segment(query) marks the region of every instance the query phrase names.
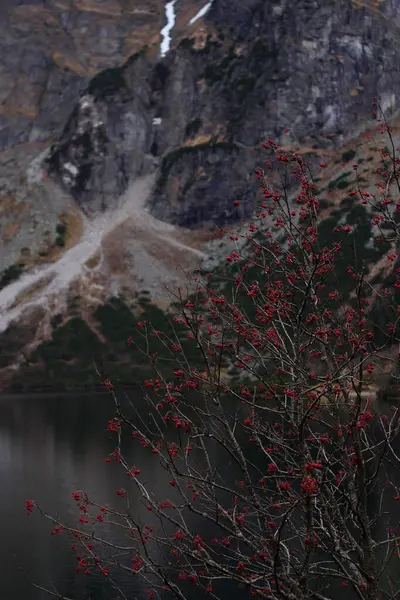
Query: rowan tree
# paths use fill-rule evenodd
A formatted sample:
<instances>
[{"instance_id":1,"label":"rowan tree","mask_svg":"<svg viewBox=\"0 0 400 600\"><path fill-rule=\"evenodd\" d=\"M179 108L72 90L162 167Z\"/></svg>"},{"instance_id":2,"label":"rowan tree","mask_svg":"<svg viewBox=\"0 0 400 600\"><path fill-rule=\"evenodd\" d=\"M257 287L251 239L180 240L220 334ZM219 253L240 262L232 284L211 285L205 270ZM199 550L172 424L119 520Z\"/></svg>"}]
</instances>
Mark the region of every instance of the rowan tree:
<instances>
[{"instance_id":1,"label":"rowan tree","mask_svg":"<svg viewBox=\"0 0 400 600\"><path fill-rule=\"evenodd\" d=\"M115 438L115 449L105 460L126 472L126 487L116 490L115 506L103 506L80 490L73 493L79 513L77 524L62 523L38 507L53 523L54 531L72 535L82 577L98 570L112 583L119 598L133 597L119 582L118 573L144 582L143 597L189 599L194 597L245 598L252 596L277 600L327 600L341 594L347 598L386 600L400 597L398 506L400 499L399 409L380 399L374 388L390 376L396 386L399 359L400 271L397 267L400 203L398 161L392 129L382 114L377 130L387 135L389 147L381 152L382 166L376 170L376 191L366 191L358 164L351 165L356 181L346 199L357 218L349 223L344 210L335 224L328 220L308 162L300 152L283 150L272 140L264 141L264 166L254 169L261 193L255 216L245 233L226 232L237 248L226 256L225 266L212 274L196 271L190 296L176 298L168 331L157 331L150 322L140 322L128 341L133 352L147 355L154 374L140 383L140 402L137 395L126 406L112 382L105 381L115 404L115 417L107 426ZM137 445L153 456L154 470L145 472L139 462L131 464L124 453L125 444ZM119 532L111 541L104 532L105 522ZM382 281L374 283L374 265L382 264ZM165 484L162 498L157 490L161 479ZM35 502L27 501L28 513L36 507ZM278 188L272 172L279 174L281 184ZM382 113L374 100L375 118ZM321 159L322 175L329 164Z\"/></svg>"}]
</instances>

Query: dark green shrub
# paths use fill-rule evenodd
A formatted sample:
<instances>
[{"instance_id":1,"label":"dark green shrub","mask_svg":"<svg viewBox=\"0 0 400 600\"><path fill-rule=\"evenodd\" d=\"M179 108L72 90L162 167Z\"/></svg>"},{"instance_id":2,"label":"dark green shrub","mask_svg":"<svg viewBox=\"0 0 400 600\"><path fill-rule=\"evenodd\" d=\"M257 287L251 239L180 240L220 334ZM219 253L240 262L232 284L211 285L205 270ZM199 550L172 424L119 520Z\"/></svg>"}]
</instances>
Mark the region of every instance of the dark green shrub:
<instances>
[{"instance_id":1,"label":"dark green shrub","mask_svg":"<svg viewBox=\"0 0 400 600\"><path fill-rule=\"evenodd\" d=\"M93 359L100 355L103 345L97 336L89 327L85 321L78 317L72 317L68 322L54 330L52 335L52 339L44 342L32 353L32 360L41 360L45 361L46 365L54 370L58 368L57 361L66 360L77 359L78 363L88 365L93 363Z\"/></svg>"},{"instance_id":2,"label":"dark green shrub","mask_svg":"<svg viewBox=\"0 0 400 600\"><path fill-rule=\"evenodd\" d=\"M350 184L349 180L343 179L337 183L337 188L339 189L343 189L349 186Z\"/></svg>"},{"instance_id":3,"label":"dark green shrub","mask_svg":"<svg viewBox=\"0 0 400 600\"><path fill-rule=\"evenodd\" d=\"M337 188L341 189L348 186L349 182L345 179L350 175L351 175L351 171L346 171L340 175L334 180L330 181L328 185L328 190L332 190L337 187ZM343 180L346 180L344 184Z\"/></svg>"},{"instance_id":4,"label":"dark green shrub","mask_svg":"<svg viewBox=\"0 0 400 600\"><path fill-rule=\"evenodd\" d=\"M106 97L112 95L117 92L126 87L126 84L124 76L123 69L118 67L106 69L97 74L90 82L88 86L88 93L98 97Z\"/></svg>"},{"instance_id":5,"label":"dark green shrub","mask_svg":"<svg viewBox=\"0 0 400 600\"><path fill-rule=\"evenodd\" d=\"M354 204L354 200L351 196L347 196L341 201L340 206L342 207L349 208Z\"/></svg>"},{"instance_id":6,"label":"dark green shrub","mask_svg":"<svg viewBox=\"0 0 400 600\"><path fill-rule=\"evenodd\" d=\"M8 267L0 274L0 290L4 288L11 283L19 279L25 266L21 263L19 264L15 264Z\"/></svg>"},{"instance_id":7,"label":"dark green shrub","mask_svg":"<svg viewBox=\"0 0 400 600\"><path fill-rule=\"evenodd\" d=\"M120 298L113 297L105 304L101 306L95 311L94 315L96 319L100 324L101 332L109 341L119 346L123 345L125 348L127 338L132 335L138 320L131 311Z\"/></svg>"},{"instance_id":8,"label":"dark green shrub","mask_svg":"<svg viewBox=\"0 0 400 600\"><path fill-rule=\"evenodd\" d=\"M196 117L196 118L189 122L186 127L185 132L185 136L188 137L195 136L201 128L202 126L202 120L200 117Z\"/></svg>"},{"instance_id":9,"label":"dark green shrub","mask_svg":"<svg viewBox=\"0 0 400 600\"><path fill-rule=\"evenodd\" d=\"M319 200L319 208L321 209L325 209L333 205L333 203L323 198Z\"/></svg>"},{"instance_id":10,"label":"dark green shrub","mask_svg":"<svg viewBox=\"0 0 400 600\"><path fill-rule=\"evenodd\" d=\"M188 38L186 37L181 40L178 47L184 49L192 49L195 41L194 38Z\"/></svg>"},{"instance_id":11,"label":"dark green shrub","mask_svg":"<svg viewBox=\"0 0 400 600\"><path fill-rule=\"evenodd\" d=\"M64 236L66 232L66 225L62 223L59 223L56 227L56 233L60 236Z\"/></svg>"},{"instance_id":12,"label":"dark green shrub","mask_svg":"<svg viewBox=\"0 0 400 600\"><path fill-rule=\"evenodd\" d=\"M59 326L62 321L62 315L59 313L58 312L51 320L51 324L53 328L54 329L55 329Z\"/></svg>"},{"instance_id":13,"label":"dark green shrub","mask_svg":"<svg viewBox=\"0 0 400 600\"><path fill-rule=\"evenodd\" d=\"M343 162L347 162L353 159L356 155L356 151L354 149L350 149L342 153L341 157Z\"/></svg>"}]
</instances>

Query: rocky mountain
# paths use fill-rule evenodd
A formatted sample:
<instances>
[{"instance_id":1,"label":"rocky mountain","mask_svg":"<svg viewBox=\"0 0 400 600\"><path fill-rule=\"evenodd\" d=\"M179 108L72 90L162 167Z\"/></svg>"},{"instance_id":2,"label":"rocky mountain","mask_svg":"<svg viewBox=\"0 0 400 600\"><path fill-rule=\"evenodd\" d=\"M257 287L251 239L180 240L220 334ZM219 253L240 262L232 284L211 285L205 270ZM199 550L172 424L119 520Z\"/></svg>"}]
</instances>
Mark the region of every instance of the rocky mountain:
<instances>
[{"instance_id":1,"label":"rocky mountain","mask_svg":"<svg viewBox=\"0 0 400 600\"><path fill-rule=\"evenodd\" d=\"M75 317L103 344L107 341L92 314L121 292L130 304L145 289L155 302L167 302L161 286L183 284L185 274L213 251L216 255L208 265L218 263L218 242L210 242L210 226L241 223L252 215L257 187L252 171L263 159L259 145L267 135L285 145L296 143L318 165L321 155L339 157L361 132L370 113L372 96L377 96L388 117L395 110L400 91L398 38L400 0L299 0L295 5L287 0L170 0L9 0L0 7L0 147L0 260L4 269L0 276L1 379L14 381L23 361L45 341L50 342L57 333Z\"/></svg>"},{"instance_id":2,"label":"rocky mountain","mask_svg":"<svg viewBox=\"0 0 400 600\"><path fill-rule=\"evenodd\" d=\"M121 64L145 43L157 43L164 16L162 2L155 0L2 0L0 11L0 66L1 93L0 98L0 146L4 149L21 142L44 140L58 136L80 93L94 75L103 69Z\"/></svg>"},{"instance_id":3,"label":"rocky mountain","mask_svg":"<svg viewBox=\"0 0 400 600\"><path fill-rule=\"evenodd\" d=\"M372 98L379 91L383 108L387 110L395 106L399 90L397 38L398 2L355 3L349 0L326 2L305 0L297 3L295 12L291 2L258 0L233 1L215 0L203 18L207 34L204 40L189 35L160 61L144 49L131 57L123 67L103 72L91 81L59 139L51 150L48 164L49 172L57 175L79 202L97 209L104 203L108 205L126 186L129 180L153 168L146 159L153 156L160 160L158 180L150 205L154 216L187 227L197 227L216 221L219 225L251 214L254 187L251 174L257 159L255 152L265 134L285 143L284 129L288 126L301 142L317 148L331 148L350 138L369 112ZM231 204L237 196L248 207L247 214L237 213Z\"/></svg>"}]
</instances>

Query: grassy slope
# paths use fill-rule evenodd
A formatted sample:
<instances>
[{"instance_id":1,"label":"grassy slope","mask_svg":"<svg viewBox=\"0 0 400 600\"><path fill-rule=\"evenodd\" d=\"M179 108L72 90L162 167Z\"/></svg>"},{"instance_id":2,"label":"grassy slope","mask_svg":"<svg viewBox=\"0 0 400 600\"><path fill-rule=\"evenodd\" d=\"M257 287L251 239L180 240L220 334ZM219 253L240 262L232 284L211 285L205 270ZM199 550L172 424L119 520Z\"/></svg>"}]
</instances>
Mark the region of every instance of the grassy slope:
<instances>
[{"instance_id":1,"label":"grassy slope","mask_svg":"<svg viewBox=\"0 0 400 600\"><path fill-rule=\"evenodd\" d=\"M68 322L60 325L55 318L52 340L44 342L32 353L17 379L17 387L30 388L42 385L44 380L50 385L60 389L82 385L96 385L100 380L94 368L94 360L104 376L115 382L134 383L145 378L151 371L148 360L139 350L144 348L137 325L138 320L151 322L155 330L171 333L170 316L150 303L147 297L142 296L133 311L122 299L112 298L93 315L106 343L99 339L77 311ZM386 244L370 244L372 232L368 214L364 206L347 194L357 184L352 164L357 161L361 188L374 193L376 176L373 172L380 163L378 145L383 146L382 140L372 141L361 136L344 146L335 156L329 156L327 168L320 171L315 178L321 204L321 213L325 218L320 227L321 240L328 243L345 239L344 250L346 259L343 263L343 272L339 274L342 292L346 292L350 280L345 268L347 264L358 265L363 264L376 280L385 281L389 272L378 268L390 247ZM153 352L166 356L164 343L149 329ZM345 221L353 226L353 233L334 232L336 226ZM188 343L186 350L193 361L201 366L193 344ZM136 343L128 347L127 341L131 336ZM247 275L250 279L257 275L250 270ZM217 271L222 275L226 267L222 266ZM170 364L165 363L167 370Z\"/></svg>"}]
</instances>

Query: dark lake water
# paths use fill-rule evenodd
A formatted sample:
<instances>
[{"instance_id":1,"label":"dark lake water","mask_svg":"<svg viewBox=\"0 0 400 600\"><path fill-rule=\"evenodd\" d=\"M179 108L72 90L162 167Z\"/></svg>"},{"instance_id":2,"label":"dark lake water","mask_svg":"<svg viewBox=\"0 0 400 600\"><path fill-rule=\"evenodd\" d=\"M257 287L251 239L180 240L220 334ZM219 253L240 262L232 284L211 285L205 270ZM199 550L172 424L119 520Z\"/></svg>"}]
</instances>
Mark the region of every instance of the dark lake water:
<instances>
[{"instance_id":1,"label":"dark lake water","mask_svg":"<svg viewBox=\"0 0 400 600\"><path fill-rule=\"evenodd\" d=\"M70 549L71 542L64 534L51 536L52 524L35 510L28 517L25 507L25 499L33 499L47 513L59 517L61 521L76 527L78 514L72 492L84 489L93 500L104 506L117 504L116 489L128 486L126 472L115 463L107 463L103 460L115 447L115 436L106 430L108 422L115 414L112 399L107 393L93 396L77 396L47 395L0 397L0 529L2 542L0 546L0 597L15 600L44 600L52 597L45 591L35 588L32 583L57 592L75 600L115 600L120 597L103 576L94 572L88 577L76 572L76 556ZM171 495L170 476L159 467L158 458L137 445L130 444L123 454L130 464L140 465L141 475L145 474L158 498ZM118 574L118 583L130 599L148 597L146 590L149 586L130 574L124 577ZM131 498L131 512L145 522L149 518L145 506ZM104 538L121 542L113 526L109 527L105 523L101 525ZM246 600L249 596L243 589L239 598ZM135 402L134 392L129 392L129 398ZM226 585L222 595L230 596Z\"/></svg>"},{"instance_id":2,"label":"dark lake water","mask_svg":"<svg viewBox=\"0 0 400 600\"><path fill-rule=\"evenodd\" d=\"M106 431L108 420L114 416L114 406L108 393L93 396L17 396L0 398L0 597L9 600L41 600L52 598L47 593L32 586L32 582L47 589L55 589L67 597L79 600L116 600L118 595L99 573L87 577L76 573L76 558L65 535L51 536L52 524L35 511L28 518L25 507L25 499L30 498L38 502L44 510L76 526L77 522L76 504L71 495L76 490L82 489L102 505L117 505L116 489L127 485L126 474L116 464L105 463L104 458L115 448L115 439L111 433ZM161 471L156 457L138 446L132 446L127 456L131 464L140 464L141 472L152 478L152 488L160 498L169 493L168 474ZM130 599L147 599L146 585L137 578L130 576L128 581L121 581ZM139 503L131 509L140 518L146 519L146 508ZM331 597L345 599L355 597L338 590ZM102 525L108 540L115 535L114 527L107 530L107 525ZM245 600L249 597L245 591L235 592L235 599ZM397 513L397 505L388 509L393 514ZM224 593L222 597L231 598L232 594ZM400 441L395 449L400 452ZM190 600L199 600L192 595ZM396 566L396 576L400 574Z\"/></svg>"},{"instance_id":3,"label":"dark lake water","mask_svg":"<svg viewBox=\"0 0 400 600\"><path fill-rule=\"evenodd\" d=\"M117 463L108 463L103 460L115 447L115 435L106 430L108 422L116 413L111 396L106 393L92 396L69 395L1 396L0 401L0 529L1 533L0 558L0 597L15 600L47 600L53 596L31 584L53 590L75 600L116 600L121 597L102 575L93 571L89 577L76 573L77 560L70 547L72 541L64 535L50 535L54 525L35 510L28 517L24 500L31 499L38 503L44 511L75 527L79 525L77 520L78 512L71 492L78 490L86 491L89 497L104 506L116 506L119 501L115 491L128 485L126 473ZM130 443L123 453L129 464L138 464L159 499L171 495L170 476L160 468L158 458L136 444ZM130 599L148 599L146 590L149 586L131 574L124 576L118 573L118 583ZM146 523L149 517L144 504L131 497L131 512ZM101 532L106 539L114 541L126 540L111 526L101 523ZM240 600L247 600L248 594L242 590ZM134 392L129 392L130 400L136 401ZM225 585L223 594L230 594Z\"/></svg>"},{"instance_id":4,"label":"dark lake water","mask_svg":"<svg viewBox=\"0 0 400 600\"><path fill-rule=\"evenodd\" d=\"M32 587L32 583L81 598L112 598L116 596L104 587L104 576L100 586L95 575L85 579L75 574L76 560L65 537L51 535L52 524L34 511L28 518L25 508L25 499L31 498L38 502L46 512L59 515L63 519L76 522L76 507L70 493L78 489L86 490L90 496L104 504L115 504L117 487L121 487L123 476L117 467L104 462L104 458L115 446L110 433L106 432L107 420L113 416L113 405L109 396L100 394L95 396L40 396L2 397L0 401L0 523L1 538L0 555L0 597L16 600L41 600L52 596ZM134 593L140 595L140 589L132 589Z\"/></svg>"}]
</instances>

